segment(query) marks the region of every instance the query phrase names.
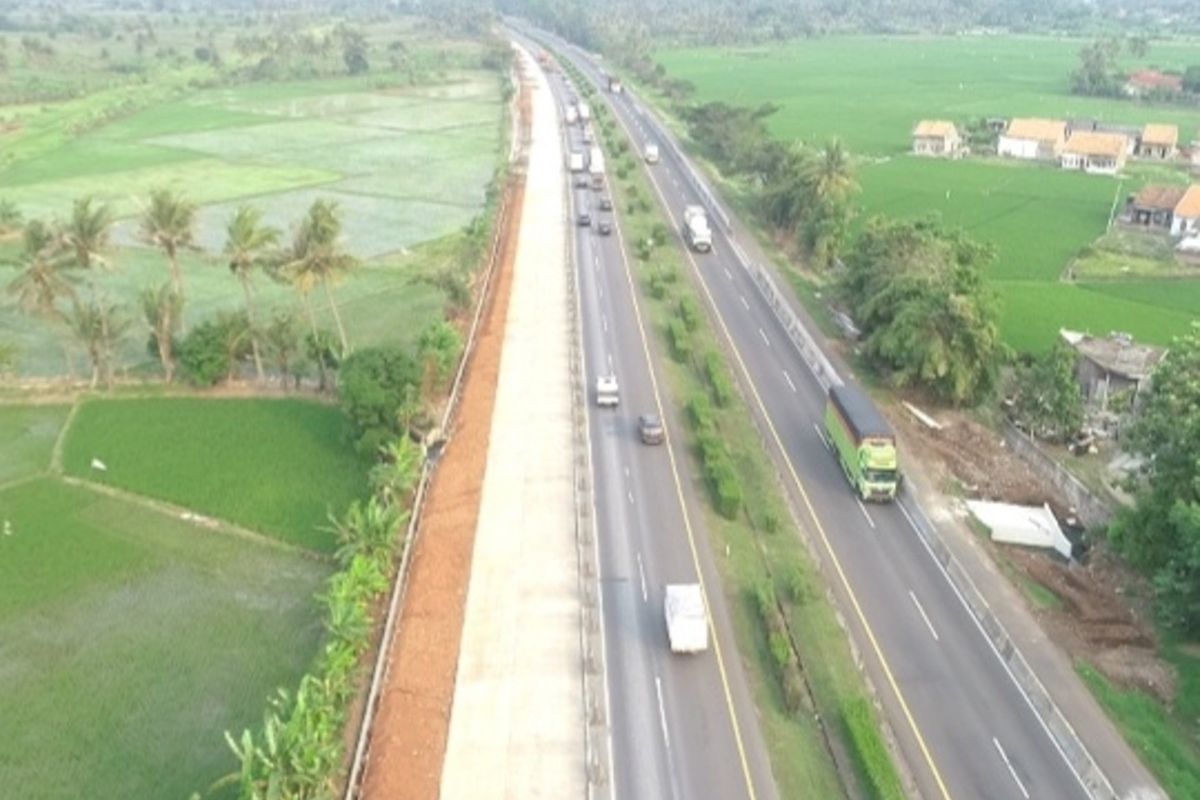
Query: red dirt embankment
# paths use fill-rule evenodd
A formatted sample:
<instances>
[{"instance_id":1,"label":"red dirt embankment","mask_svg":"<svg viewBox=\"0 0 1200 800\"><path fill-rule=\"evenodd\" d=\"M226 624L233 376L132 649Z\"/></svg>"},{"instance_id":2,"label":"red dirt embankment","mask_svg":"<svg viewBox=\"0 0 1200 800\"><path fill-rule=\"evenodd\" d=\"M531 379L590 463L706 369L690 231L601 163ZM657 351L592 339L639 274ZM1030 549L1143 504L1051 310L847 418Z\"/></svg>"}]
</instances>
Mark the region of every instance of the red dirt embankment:
<instances>
[{"instance_id":1,"label":"red dirt embankment","mask_svg":"<svg viewBox=\"0 0 1200 800\"><path fill-rule=\"evenodd\" d=\"M373 731L362 796L368 800L433 800L438 797L449 725L469 577L487 453L523 199L523 178L517 177L509 188L508 207L493 284L467 371L451 438L433 476L413 557L405 600L391 648L389 669ZM519 102L522 130L529 130L528 97Z\"/></svg>"}]
</instances>

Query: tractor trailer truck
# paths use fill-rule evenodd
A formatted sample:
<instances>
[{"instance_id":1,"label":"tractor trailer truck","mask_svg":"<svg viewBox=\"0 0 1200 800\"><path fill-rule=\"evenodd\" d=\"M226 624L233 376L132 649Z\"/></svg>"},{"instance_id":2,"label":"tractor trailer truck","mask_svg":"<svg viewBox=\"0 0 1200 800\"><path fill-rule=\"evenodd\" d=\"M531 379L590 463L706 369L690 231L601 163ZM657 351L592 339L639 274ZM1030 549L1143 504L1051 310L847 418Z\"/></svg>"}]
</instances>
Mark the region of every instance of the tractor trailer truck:
<instances>
[{"instance_id":1,"label":"tractor trailer truck","mask_svg":"<svg viewBox=\"0 0 1200 800\"><path fill-rule=\"evenodd\" d=\"M706 650L708 646L708 633L707 616L702 591L699 584L670 584L665 587L664 608L669 643L671 651L677 653L697 653Z\"/></svg>"},{"instance_id":2,"label":"tractor trailer truck","mask_svg":"<svg viewBox=\"0 0 1200 800\"><path fill-rule=\"evenodd\" d=\"M603 154L601 150L598 146L591 146L589 156L589 170L593 188L597 189L601 189L604 184L605 163Z\"/></svg>"},{"instance_id":3,"label":"tractor trailer truck","mask_svg":"<svg viewBox=\"0 0 1200 800\"><path fill-rule=\"evenodd\" d=\"M894 434L878 410L867 395L859 389L845 385L830 387L824 418L825 433L853 489L865 501L889 502L895 498L899 483L898 461Z\"/></svg>"},{"instance_id":4,"label":"tractor trailer truck","mask_svg":"<svg viewBox=\"0 0 1200 800\"><path fill-rule=\"evenodd\" d=\"M709 252L712 247L712 235L705 209L699 205L690 205L685 207L683 215L683 231L684 237L691 249L698 252Z\"/></svg>"}]
</instances>

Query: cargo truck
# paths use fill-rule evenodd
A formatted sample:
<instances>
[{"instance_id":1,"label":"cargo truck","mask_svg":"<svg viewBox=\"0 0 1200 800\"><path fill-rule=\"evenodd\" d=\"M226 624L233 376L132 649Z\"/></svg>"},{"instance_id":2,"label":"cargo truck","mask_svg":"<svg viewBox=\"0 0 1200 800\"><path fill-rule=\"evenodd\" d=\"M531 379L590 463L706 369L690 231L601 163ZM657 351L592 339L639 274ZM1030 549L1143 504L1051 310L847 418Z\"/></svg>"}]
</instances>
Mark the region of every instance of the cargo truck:
<instances>
[{"instance_id":1,"label":"cargo truck","mask_svg":"<svg viewBox=\"0 0 1200 800\"><path fill-rule=\"evenodd\" d=\"M604 181L605 163L603 154L601 150L598 146L592 146L590 150L589 161L589 171L593 188L600 189L604 187Z\"/></svg>"},{"instance_id":2,"label":"cargo truck","mask_svg":"<svg viewBox=\"0 0 1200 800\"><path fill-rule=\"evenodd\" d=\"M616 94L621 94L623 91L623 86L621 80L614 76L608 76L608 88L611 93Z\"/></svg>"},{"instance_id":3,"label":"cargo truck","mask_svg":"<svg viewBox=\"0 0 1200 800\"><path fill-rule=\"evenodd\" d=\"M824 417L825 433L853 489L863 500L888 502L895 498L899 483L898 461L894 434L868 396L860 390L850 386L835 386L830 388Z\"/></svg>"},{"instance_id":4,"label":"cargo truck","mask_svg":"<svg viewBox=\"0 0 1200 800\"><path fill-rule=\"evenodd\" d=\"M581 125L585 125L591 120L590 108L585 102L579 102L577 108L578 118Z\"/></svg>"},{"instance_id":5,"label":"cargo truck","mask_svg":"<svg viewBox=\"0 0 1200 800\"><path fill-rule=\"evenodd\" d=\"M670 584L665 587L664 608L669 644L673 653L696 653L705 651L708 646L708 633L707 616L702 591L699 584Z\"/></svg>"},{"instance_id":6,"label":"cargo truck","mask_svg":"<svg viewBox=\"0 0 1200 800\"><path fill-rule=\"evenodd\" d=\"M654 143L647 143L644 148L644 159L646 163L651 165L656 164L659 162L660 157L658 145Z\"/></svg>"},{"instance_id":7,"label":"cargo truck","mask_svg":"<svg viewBox=\"0 0 1200 800\"><path fill-rule=\"evenodd\" d=\"M569 160L568 164L570 172L575 173L582 173L585 169L585 156L583 152L579 151L571 151L569 154Z\"/></svg>"},{"instance_id":8,"label":"cargo truck","mask_svg":"<svg viewBox=\"0 0 1200 800\"><path fill-rule=\"evenodd\" d=\"M712 236L705 209L698 205L690 205L685 207L683 218L683 234L690 248L698 252L709 252L712 247Z\"/></svg>"}]
</instances>

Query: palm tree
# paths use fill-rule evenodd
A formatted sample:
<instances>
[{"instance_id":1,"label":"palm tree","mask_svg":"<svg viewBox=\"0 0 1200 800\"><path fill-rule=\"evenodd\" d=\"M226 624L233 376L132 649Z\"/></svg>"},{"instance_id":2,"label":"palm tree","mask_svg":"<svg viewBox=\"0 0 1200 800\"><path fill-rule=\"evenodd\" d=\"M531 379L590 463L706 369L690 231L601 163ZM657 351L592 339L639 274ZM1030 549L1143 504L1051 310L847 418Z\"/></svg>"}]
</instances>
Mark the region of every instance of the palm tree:
<instances>
[{"instance_id":1,"label":"palm tree","mask_svg":"<svg viewBox=\"0 0 1200 800\"><path fill-rule=\"evenodd\" d=\"M95 387L102 377L109 389L112 384L112 368L114 344L127 330L128 322L121 314L118 306L91 299L88 303L75 305L68 319L72 332L84 347L88 355L92 368L91 387Z\"/></svg>"},{"instance_id":2,"label":"palm tree","mask_svg":"<svg viewBox=\"0 0 1200 800\"><path fill-rule=\"evenodd\" d=\"M299 326L294 313L290 311L277 311L263 331L263 344L267 354L272 360L281 377L282 385L286 391L288 385L288 379L292 374L293 368L301 349ZM295 382L298 389L300 379L299 370L296 369Z\"/></svg>"},{"instance_id":3,"label":"palm tree","mask_svg":"<svg viewBox=\"0 0 1200 800\"><path fill-rule=\"evenodd\" d=\"M73 204L71 216L61 229L62 244L74 255L75 265L88 272L105 264L103 253L108 248L111 225L113 220L110 209L106 204L93 205L93 198L89 196L78 199Z\"/></svg>"},{"instance_id":4,"label":"palm tree","mask_svg":"<svg viewBox=\"0 0 1200 800\"><path fill-rule=\"evenodd\" d=\"M257 378L261 384L264 376L260 347L257 314L254 302L253 269L265 265L267 252L278 244L280 234L277 229L262 225L262 212L250 206L241 206L227 225L227 238L224 250L229 259L228 265L231 272L240 282L244 291L247 317L250 324L250 337ZM286 385L286 374L282 377Z\"/></svg>"},{"instance_id":5,"label":"palm tree","mask_svg":"<svg viewBox=\"0 0 1200 800\"><path fill-rule=\"evenodd\" d=\"M182 277L178 262L178 253L181 249L193 247L197 207L194 203L168 189L159 188L151 192L149 206L143 211L140 233L145 242L161 249L168 258L173 288L176 294L183 295Z\"/></svg>"},{"instance_id":6,"label":"palm tree","mask_svg":"<svg viewBox=\"0 0 1200 800\"><path fill-rule=\"evenodd\" d=\"M857 188L848 154L838 138L832 138L826 145L806 166L804 172L804 181L813 199L822 204L847 199Z\"/></svg>"},{"instance_id":7,"label":"palm tree","mask_svg":"<svg viewBox=\"0 0 1200 800\"><path fill-rule=\"evenodd\" d=\"M318 283L323 289L336 325L341 346L341 355L345 356L349 350L349 343L339 310L332 294L332 286L359 264L354 257L342 251L339 244L341 224L337 203L319 198L312 205L296 232L282 269L305 299L314 336L317 331L309 294Z\"/></svg>"},{"instance_id":8,"label":"palm tree","mask_svg":"<svg viewBox=\"0 0 1200 800\"><path fill-rule=\"evenodd\" d=\"M39 220L31 220L24 229L22 251L14 264L20 270L7 286L7 293L14 298L23 313L66 325L69 319L59 306L59 301L65 297L73 307L78 304L78 298L73 285L66 271L67 263L58 245L54 231ZM68 374L72 376L74 371L69 343L64 341L63 347Z\"/></svg>"},{"instance_id":9,"label":"palm tree","mask_svg":"<svg viewBox=\"0 0 1200 800\"><path fill-rule=\"evenodd\" d=\"M141 293L140 298L144 317L152 332L156 349L162 366L166 382L170 383L174 379L175 363L173 352L173 338L180 326L183 304L183 297L175 292L170 282L166 281L159 288L147 287Z\"/></svg>"}]
</instances>

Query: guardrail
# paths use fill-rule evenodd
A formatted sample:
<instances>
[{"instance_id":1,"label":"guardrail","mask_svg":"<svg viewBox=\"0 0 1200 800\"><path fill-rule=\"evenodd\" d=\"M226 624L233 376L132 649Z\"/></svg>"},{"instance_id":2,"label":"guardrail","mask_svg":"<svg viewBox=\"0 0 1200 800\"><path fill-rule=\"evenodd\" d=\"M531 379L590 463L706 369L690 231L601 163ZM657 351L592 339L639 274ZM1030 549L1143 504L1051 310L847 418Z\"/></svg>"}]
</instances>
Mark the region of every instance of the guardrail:
<instances>
[{"instance_id":1,"label":"guardrail","mask_svg":"<svg viewBox=\"0 0 1200 800\"><path fill-rule=\"evenodd\" d=\"M905 506L900 504L918 535L992 648L1043 727L1089 796L1095 800L1118 800L1113 786L1010 636L962 564L953 554L932 523L922 528ZM751 260L734 238L731 220L664 126L631 101L633 111L658 129L657 133L671 148L688 182L712 215L724 224L731 251L741 267L745 269L819 384L826 390L844 382L815 339L800 320L778 288L767 267Z\"/></svg>"},{"instance_id":2,"label":"guardrail","mask_svg":"<svg viewBox=\"0 0 1200 800\"><path fill-rule=\"evenodd\" d=\"M423 464L406 533L404 551L395 577L370 683L359 723L354 752L342 800L354 800L359 797L370 753L370 735L379 704L382 686L386 679L391 665L390 650L408 582L412 554L419 538L422 513L427 496L429 481L437 464L437 458L427 458ZM442 447L452 438L450 423L460 404L465 374L473 354L483 314L489 302L493 280L499 261L510 208L507 189L501 194L488 255L488 264L465 344L451 387L451 391L438 428ZM519 167L527 158L529 141L517 123L511 155L514 171L509 180L519 179Z\"/></svg>"}]
</instances>

